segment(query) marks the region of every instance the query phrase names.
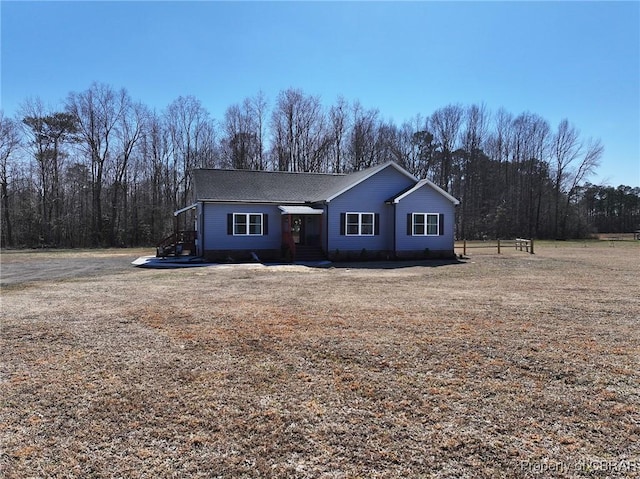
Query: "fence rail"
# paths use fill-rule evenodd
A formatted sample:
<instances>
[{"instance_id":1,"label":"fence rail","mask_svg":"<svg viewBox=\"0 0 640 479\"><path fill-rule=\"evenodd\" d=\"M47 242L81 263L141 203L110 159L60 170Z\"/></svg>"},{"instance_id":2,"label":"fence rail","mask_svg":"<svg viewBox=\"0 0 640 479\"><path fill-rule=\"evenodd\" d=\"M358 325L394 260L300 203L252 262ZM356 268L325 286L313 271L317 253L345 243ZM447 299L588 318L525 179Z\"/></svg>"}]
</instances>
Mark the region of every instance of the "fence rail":
<instances>
[{"instance_id":1,"label":"fence rail","mask_svg":"<svg viewBox=\"0 0 640 479\"><path fill-rule=\"evenodd\" d=\"M519 251L523 251L523 249L527 252L531 254L534 254L534 243L533 239L530 239L516 238L514 242L515 246L515 248L521 250Z\"/></svg>"},{"instance_id":2,"label":"fence rail","mask_svg":"<svg viewBox=\"0 0 640 479\"><path fill-rule=\"evenodd\" d=\"M456 249L462 249L463 256L467 256L467 251L471 249L496 249L497 254L501 254L503 248L513 246L518 251L525 251L530 254L534 254L534 240L532 239L517 238L512 240L503 240L499 239L494 241L470 242L463 240L461 245L456 245Z\"/></svg>"}]
</instances>

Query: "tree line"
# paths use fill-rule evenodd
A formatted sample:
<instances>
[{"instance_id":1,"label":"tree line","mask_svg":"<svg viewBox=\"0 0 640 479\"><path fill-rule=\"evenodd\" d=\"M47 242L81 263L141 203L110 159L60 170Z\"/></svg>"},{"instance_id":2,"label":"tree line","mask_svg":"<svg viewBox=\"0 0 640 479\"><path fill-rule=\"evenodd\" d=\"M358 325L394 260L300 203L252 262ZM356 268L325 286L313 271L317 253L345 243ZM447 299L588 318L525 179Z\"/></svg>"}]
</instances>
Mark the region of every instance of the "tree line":
<instances>
[{"instance_id":1,"label":"tree line","mask_svg":"<svg viewBox=\"0 0 640 479\"><path fill-rule=\"evenodd\" d=\"M193 96L180 96L159 112L131 98L127 91L96 82L84 91L70 93L59 108L46 107L38 97L25 100L14 119L0 113L0 184L2 223L2 247L71 247L152 245L174 230L173 212L192 202L192 171L196 168L225 168L311 172L349 173L393 159L417 177L429 179L461 200L456 222L456 233L459 238L515 237L556 238L581 237L597 231L625 231L640 227L640 192L638 188L597 186L586 182L597 167L604 149L600 141L582 138L577 128L565 119L554 127L541 116L528 112L516 116L502 108L492 113L483 105L447 105L425 116L419 114L399 125L385 119L378 109L365 107L359 102L339 98L328 107L318 97L293 88L281 91L271 106L262 92L228 107L222 119L213 119L201 102Z\"/></svg>"}]
</instances>

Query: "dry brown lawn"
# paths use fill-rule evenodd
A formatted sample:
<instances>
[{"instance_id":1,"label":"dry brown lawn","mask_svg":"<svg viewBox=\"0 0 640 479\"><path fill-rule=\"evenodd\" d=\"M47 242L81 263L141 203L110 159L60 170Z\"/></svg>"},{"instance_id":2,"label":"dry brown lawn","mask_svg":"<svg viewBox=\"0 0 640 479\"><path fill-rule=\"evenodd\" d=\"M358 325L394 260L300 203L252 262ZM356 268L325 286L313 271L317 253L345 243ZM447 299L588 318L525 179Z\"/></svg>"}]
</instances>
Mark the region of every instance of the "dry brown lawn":
<instances>
[{"instance_id":1,"label":"dry brown lawn","mask_svg":"<svg viewBox=\"0 0 640 479\"><path fill-rule=\"evenodd\" d=\"M238 265L169 270L137 269L128 264L139 252L2 253L2 283L0 473L5 478L49 477L202 478L347 478L640 477L640 242L537 243L535 256L507 250L501 255L478 251L459 263L384 263L327 267Z\"/></svg>"}]
</instances>

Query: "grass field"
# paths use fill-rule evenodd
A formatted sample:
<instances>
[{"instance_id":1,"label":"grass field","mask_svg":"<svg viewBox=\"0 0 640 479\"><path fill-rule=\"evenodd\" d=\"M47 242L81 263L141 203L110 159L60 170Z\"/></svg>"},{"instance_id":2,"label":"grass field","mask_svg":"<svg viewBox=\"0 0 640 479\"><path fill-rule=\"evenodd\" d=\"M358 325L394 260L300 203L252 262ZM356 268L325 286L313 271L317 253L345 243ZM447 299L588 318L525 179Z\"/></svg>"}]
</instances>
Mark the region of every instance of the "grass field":
<instances>
[{"instance_id":1,"label":"grass field","mask_svg":"<svg viewBox=\"0 0 640 479\"><path fill-rule=\"evenodd\" d=\"M640 477L640 242L537 242L535 256L506 249L500 255L480 249L458 262L340 264L329 267L239 265L170 270L137 269L128 264L143 251L9 252L2 253L2 288L0 472L6 478L48 477L203 478L349 478Z\"/></svg>"}]
</instances>

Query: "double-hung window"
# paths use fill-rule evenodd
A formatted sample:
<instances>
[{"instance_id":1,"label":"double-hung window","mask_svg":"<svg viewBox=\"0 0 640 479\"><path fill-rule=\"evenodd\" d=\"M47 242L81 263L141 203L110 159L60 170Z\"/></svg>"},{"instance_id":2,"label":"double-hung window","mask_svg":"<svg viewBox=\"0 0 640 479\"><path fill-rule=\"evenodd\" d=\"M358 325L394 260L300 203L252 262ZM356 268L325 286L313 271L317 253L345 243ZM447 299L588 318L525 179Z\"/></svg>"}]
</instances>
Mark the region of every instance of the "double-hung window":
<instances>
[{"instance_id":1,"label":"double-hung window","mask_svg":"<svg viewBox=\"0 0 640 479\"><path fill-rule=\"evenodd\" d=\"M247 235L256 236L263 235L263 213L233 213L233 235Z\"/></svg>"},{"instance_id":2,"label":"double-hung window","mask_svg":"<svg viewBox=\"0 0 640 479\"><path fill-rule=\"evenodd\" d=\"M411 234L414 236L435 236L439 235L440 228L439 227L439 214L435 213L412 213L412 223Z\"/></svg>"},{"instance_id":3,"label":"double-hung window","mask_svg":"<svg viewBox=\"0 0 640 479\"><path fill-rule=\"evenodd\" d=\"M375 232L375 213L346 213L346 222L345 227L346 235L351 236L373 236Z\"/></svg>"}]
</instances>

